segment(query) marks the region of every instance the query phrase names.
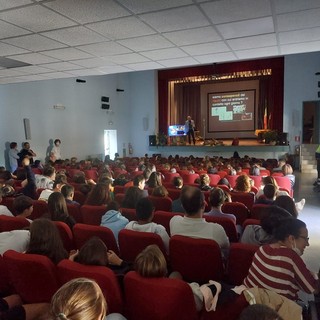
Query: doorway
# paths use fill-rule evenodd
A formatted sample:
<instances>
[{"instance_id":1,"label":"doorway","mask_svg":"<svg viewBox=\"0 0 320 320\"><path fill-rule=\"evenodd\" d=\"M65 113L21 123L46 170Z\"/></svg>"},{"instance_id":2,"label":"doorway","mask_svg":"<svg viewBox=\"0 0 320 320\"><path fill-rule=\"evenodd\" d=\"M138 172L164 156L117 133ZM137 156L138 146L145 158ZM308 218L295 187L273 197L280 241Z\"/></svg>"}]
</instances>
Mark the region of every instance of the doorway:
<instances>
[{"instance_id":1,"label":"doorway","mask_svg":"<svg viewBox=\"0 0 320 320\"><path fill-rule=\"evenodd\" d=\"M320 139L319 138L319 133L320 123L319 125L320 117L320 101L306 101L304 102L303 103L303 122L302 126L303 130L302 139L303 144L319 144Z\"/></svg>"},{"instance_id":2,"label":"doorway","mask_svg":"<svg viewBox=\"0 0 320 320\"><path fill-rule=\"evenodd\" d=\"M117 146L117 130L104 130L104 145L105 153L104 151L105 156L108 155L110 156L110 159L114 160L115 153L119 152L118 151Z\"/></svg>"}]
</instances>

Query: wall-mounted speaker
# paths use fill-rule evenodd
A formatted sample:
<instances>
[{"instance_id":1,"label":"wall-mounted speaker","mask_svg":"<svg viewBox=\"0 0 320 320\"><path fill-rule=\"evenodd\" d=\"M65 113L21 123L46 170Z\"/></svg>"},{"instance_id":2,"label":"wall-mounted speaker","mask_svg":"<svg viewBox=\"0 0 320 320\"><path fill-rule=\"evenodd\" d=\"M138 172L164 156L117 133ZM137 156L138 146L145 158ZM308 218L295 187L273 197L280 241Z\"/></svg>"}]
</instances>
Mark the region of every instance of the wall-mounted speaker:
<instances>
[{"instance_id":1,"label":"wall-mounted speaker","mask_svg":"<svg viewBox=\"0 0 320 320\"><path fill-rule=\"evenodd\" d=\"M103 96L101 98L102 103L103 102L107 102L108 104L109 100L109 97Z\"/></svg>"},{"instance_id":2,"label":"wall-mounted speaker","mask_svg":"<svg viewBox=\"0 0 320 320\"><path fill-rule=\"evenodd\" d=\"M102 104L101 107L101 109L105 110L109 110L110 109L110 105L108 104Z\"/></svg>"},{"instance_id":3,"label":"wall-mounted speaker","mask_svg":"<svg viewBox=\"0 0 320 320\"><path fill-rule=\"evenodd\" d=\"M279 138L279 145L288 145L288 134L287 132L283 132L278 134Z\"/></svg>"},{"instance_id":4,"label":"wall-mounted speaker","mask_svg":"<svg viewBox=\"0 0 320 320\"><path fill-rule=\"evenodd\" d=\"M25 138L26 140L30 140L31 139L31 135L30 120L28 118L24 118L23 120L25 133Z\"/></svg>"},{"instance_id":5,"label":"wall-mounted speaker","mask_svg":"<svg viewBox=\"0 0 320 320\"><path fill-rule=\"evenodd\" d=\"M149 146L156 146L156 135L149 135Z\"/></svg>"}]
</instances>

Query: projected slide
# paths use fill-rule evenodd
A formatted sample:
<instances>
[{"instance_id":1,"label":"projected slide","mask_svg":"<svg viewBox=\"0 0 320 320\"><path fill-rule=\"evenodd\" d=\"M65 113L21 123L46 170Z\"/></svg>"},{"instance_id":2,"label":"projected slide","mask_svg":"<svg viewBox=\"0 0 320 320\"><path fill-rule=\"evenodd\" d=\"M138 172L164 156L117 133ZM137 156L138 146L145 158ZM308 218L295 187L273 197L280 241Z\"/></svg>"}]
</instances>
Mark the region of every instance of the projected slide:
<instances>
[{"instance_id":1,"label":"projected slide","mask_svg":"<svg viewBox=\"0 0 320 320\"><path fill-rule=\"evenodd\" d=\"M208 93L208 125L209 132L243 131L251 131L255 129L255 90L245 90L241 91L226 92L214 93Z\"/></svg>"}]
</instances>

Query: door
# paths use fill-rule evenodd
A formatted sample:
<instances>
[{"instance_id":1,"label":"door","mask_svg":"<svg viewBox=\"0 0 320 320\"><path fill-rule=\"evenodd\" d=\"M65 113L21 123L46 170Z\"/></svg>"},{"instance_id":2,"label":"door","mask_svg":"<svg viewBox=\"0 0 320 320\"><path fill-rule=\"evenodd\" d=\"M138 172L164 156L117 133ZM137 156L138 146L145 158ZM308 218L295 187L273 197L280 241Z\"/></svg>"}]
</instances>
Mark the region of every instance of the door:
<instances>
[{"instance_id":1,"label":"door","mask_svg":"<svg viewBox=\"0 0 320 320\"><path fill-rule=\"evenodd\" d=\"M113 161L115 154L116 153L118 152L117 145L117 130L104 130L104 142L105 156L108 154Z\"/></svg>"}]
</instances>

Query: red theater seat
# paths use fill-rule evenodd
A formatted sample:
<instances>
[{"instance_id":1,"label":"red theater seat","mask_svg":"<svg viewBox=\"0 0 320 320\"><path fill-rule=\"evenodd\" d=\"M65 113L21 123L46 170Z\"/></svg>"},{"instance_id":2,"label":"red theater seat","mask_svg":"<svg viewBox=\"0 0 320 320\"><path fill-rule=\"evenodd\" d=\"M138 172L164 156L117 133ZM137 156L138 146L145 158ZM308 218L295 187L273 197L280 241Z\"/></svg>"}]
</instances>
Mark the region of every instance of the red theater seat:
<instances>
[{"instance_id":1,"label":"red theater seat","mask_svg":"<svg viewBox=\"0 0 320 320\"><path fill-rule=\"evenodd\" d=\"M73 236L72 232L70 228L66 223L59 221L53 221L53 222L56 226L58 230L63 243L65 249L69 252L74 249L74 245Z\"/></svg>"},{"instance_id":2,"label":"red theater seat","mask_svg":"<svg viewBox=\"0 0 320 320\"><path fill-rule=\"evenodd\" d=\"M28 220L24 218L18 217L14 217L2 215L0 215L0 232L4 232L9 231L22 229L29 226L30 224Z\"/></svg>"},{"instance_id":3,"label":"red theater seat","mask_svg":"<svg viewBox=\"0 0 320 320\"><path fill-rule=\"evenodd\" d=\"M149 245L154 244L158 246L165 256L167 256L163 241L161 237L157 234L149 232L142 232L125 229L122 229L119 233L118 238L121 257L124 261L133 262L138 254Z\"/></svg>"},{"instance_id":4,"label":"red theater seat","mask_svg":"<svg viewBox=\"0 0 320 320\"><path fill-rule=\"evenodd\" d=\"M180 272L185 281L190 282L206 283L210 280L222 280L224 272L221 250L216 241L205 239L196 239L189 237L176 235L170 238L170 259L172 270Z\"/></svg>"},{"instance_id":5,"label":"red theater seat","mask_svg":"<svg viewBox=\"0 0 320 320\"><path fill-rule=\"evenodd\" d=\"M247 207L242 203L238 202L227 202L223 204L222 208L222 212L227 213L233 214L236 216L237 222L238 225L242 225L245 220L249 217L249 211Z\"/></svg>"},{"instance_id":6,"label":"red theater seat","mask_svg":"<svg viewBox=\"0 0 320 320\"><path fill-rule=\"evenodd\" d=\"M48 257L35 254L23 254L12 250L8 250L3 255L11 281L15 290L15 292L19 294L23 301L23 303L38 303L45 302L50 303L51 298L59 287L56 275L56 267Z\"/></svg>"},{"instance_id":7,"label":"red theater seat","mask_svg":"<svg viewBox=\"0 0 320 320\"><path fill-rule=\"evenodd\" d=\"M82 205L80 209L82 215L83 223L93 225L97 225L98 227L101 223L101 218L106 212L106 206L98 206L86 205Z\"/></svg>"},{"instance_id":8,"label":"red theater seat","mask_svg":"<svg viewBox=\"0 0 320 320\"><path fill-rule=\"evenodd\" d=\"M89 266L80 264L70 260L65 259L60 262L57 267L57 271L60 284L61 285L73 279L83 277L95 280L100 287L106 299L107 304L108 308L108 313L122 313L123 309L123 300L121 294L120 288L116 277L113 271L107 267L99 266Z\"/></svg>"},{"instance_id":9,"label":"red theater seat","mask_svg":"<svg viewBox=\"0 0 320 320\"><path fill-rule=\"evenodd\" d=\"M211 222L220 224L224 229L228 237L230 242L238 242L238 234L235 223L229 219L224 217L217 217L205 215L203 216L207 222Z\"/></svg>"},{"instance_id":10,"label":"red theater seat","mask_svg":"<svg viewBox=\"0 0 320 320\"><path fill-rule=\"evenodd\" d=\"M156 211L154 215L153 222L160 224L165 227L168 234L170 235L170 221L173 216L179 215L183 216L185 214L181 213L176 213L165 211Z\"/></svg>"},{"instance_id":11,"label":"red theater seat","mask_svg":"<svg viewBox=\"0 0 320 320\"><path fill-rule=\"evenodd\" d=\"M126 300L126 304L128 315L128 319L133 320L178 320L195 320L199 319L196 308L192 291L189 285L185 282L177 279L159 278L143 278L135 272L131 270L124 278L124 283Z\"/></svg>"},{"instance_id":12,"label":"red theater seat","mask_svg":"<svg viewBox=\"0 0 320 320\"><path fill-rule=\"evenodd\" d=\"M171 198L167 197L163 197L151 196L151 195L147 197L151 200L155 208L155 210L170 211L171 211L172 203L172 202Z\"/></svg>"}]
</instances>

